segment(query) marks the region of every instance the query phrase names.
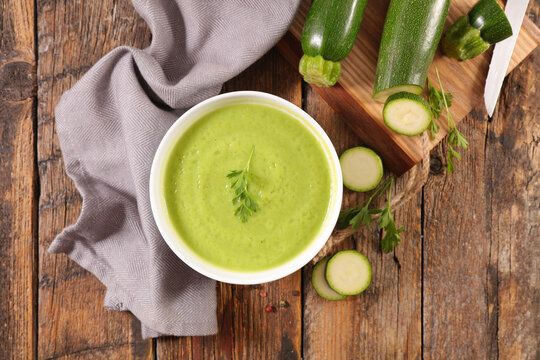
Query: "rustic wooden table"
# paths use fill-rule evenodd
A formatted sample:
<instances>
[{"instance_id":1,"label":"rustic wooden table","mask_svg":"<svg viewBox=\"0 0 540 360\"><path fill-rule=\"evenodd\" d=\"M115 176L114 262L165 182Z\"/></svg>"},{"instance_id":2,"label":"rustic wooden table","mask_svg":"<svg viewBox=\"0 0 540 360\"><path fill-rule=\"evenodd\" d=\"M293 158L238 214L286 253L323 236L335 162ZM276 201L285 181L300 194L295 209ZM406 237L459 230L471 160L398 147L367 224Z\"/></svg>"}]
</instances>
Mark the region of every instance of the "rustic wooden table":
<instances>
[{"instance_id":1,"label":"rustic wooden table","mask_svg":"<svg viewBox=\"0 0 540 360\"><path fill-rule=\"evenodd\" d=\"M260 286L232 286L218 283L219 336L141 340L139 323L130 313L110 312L102 307L105 289L94 277L66 257L51 255L46 251L54 236L65 226L76 221L82 202L71 180L65 174L54 123L54 108L62 93L71 87L98 59L117 46L127 44L144 48L152 38L144 22L137 16L128 0L108 1L0 0L0 326L0 359L44 358L87 359L363 359L409 358L458 359L540 359L540 210L540 96L539 92L540 50L536 51L506 79L496 115L490 121L481 105L459 126L471 143L453 175L444 174L444 144L437 147L431 154L431 176L421 192L396 214L397 222L406 226L402 242L394 254L382 254L379 249L380 232L374 227L362 230L342 247L359 249L369 257L373 266L373 283L364 294L339 302L324 301L315 294L310 284L311 265L285 279ZM309 87L302 83L296 71L273 49L252 67L225 85L224 91L251 89L277 94L304 108L324 127L339 151L360 143L336 115ZM533 1L527 15L538 23L539 1ZM362 196L346 192L345 204L355 204ZM276 305L276 312L265 313L266 305ZM277 308L279 300L287 300L289 307Z\"/></svg>"}]
</instances>

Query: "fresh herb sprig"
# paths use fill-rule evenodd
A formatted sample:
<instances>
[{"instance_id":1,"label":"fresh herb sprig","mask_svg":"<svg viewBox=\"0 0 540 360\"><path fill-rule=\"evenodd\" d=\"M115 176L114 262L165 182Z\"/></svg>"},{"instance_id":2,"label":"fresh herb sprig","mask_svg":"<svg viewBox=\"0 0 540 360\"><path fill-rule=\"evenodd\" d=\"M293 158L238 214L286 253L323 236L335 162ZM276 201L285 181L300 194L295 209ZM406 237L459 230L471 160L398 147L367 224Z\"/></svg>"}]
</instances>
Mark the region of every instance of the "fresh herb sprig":
<instances>
[{"instance_id":1,"label":"fresh herb sprig","mask_svg":"<svg viewBox=\"0 0 540 360\"><path fill-rule=\"evenodd\" d=\"M431 107L433 118L439 118L440 115L444 107L444 101L445 99L449 108L452 104L451 101L453 98L453 94L436 89L428 77L428 101Z\"/></svg>"},{"instance_id":2,"label":"fresh herb sprig","mask_svg":"<svg viewBox=\"0 0 540 360\"><path fill-rule=\"evenodd\" d=\"M380 195L382 191L386 189L391 178L385 180L382 185L378 186L371 196L357 207L341 211L338 220L337 225L339 229L344 229L350 225L353 231L357 229L363 222L368 227L371 223L372 219L372 215L383 211L379 209L370 209L371 202L378 196Z\"/></svg>"},{"instance_id":3,"label":"fresh herb sprig","mask_svg":"<svg viewBox=\"0 0 540 360\"><path fill-rule=\"evenodd\" d=\"M231 179L231 187L234 191L235 196L232 201L233 205L237 206L234 214L240 218L243 223L247 222L249 216L253 215L259 208L258 204L249 191L249 185L251 178L249 174L249 170L255 147L252 148L252 149L246 165L243 169L230 171L226 178Z\"/></svg>"},{"instance_id":4,"label":"fresh herb sprig","mask_svg":"<svg viewBox=\"0 0 540 360\"><path fill-rule=\"evenodd\" d=\"M447 123L449 135L448 138L447 170L448 173L452 173L454 170L454 158L460 160L461 158L460 153L455 149L460 147L466 150L469 144L467 140L463 134L458 130L450 112L448 102L444 95L442 98L447 117ZM435 68L438 81L441 92L445 94L442 83L440 79L439 73L437 68Z\"/></svg>"},{"instance_id":5,"label":"fresh herb sprig","mask_svg":"<svg viewBox=\"0 0 540 360\"><path fill-rule=\"evenodd\" d=\"M391 207L391 200L392 186L395 178L392 176L378 186L371 196L357 207L345 210L340 213L337 224L339 229L343 229L350 226L353 231L357 229L362 223L368 227L373 220L372 216L376 214L380 214L378 220L378 225L380 229L384 229L385 233L381 243L381 247L384 252L391 252L400 243L400 234L404 229L403 225L399 230L396 226L395 220L392 214ZM376 208L370 208L372 201L379 196L386 190L388 191L386 206L382 209Z\"/></svg>"},{"instance_id":6,"label":"fresh herb sprig","mask_svg":"<svg viewBox=\"0 0 540 360\"><path fill-rule=\"evenodd\" d=\"M428 102L430 106L432 115L432 119L429 126L430 134L430 138L434 139L439 130L439 126L434 120L439 118L443 108L444 108L444 100L450 108L451 106L451 100L454 96L450 93L447 93L439 90L434 87L429 78L427 79L428 85Z\"/></svg>"},{"instance_id":7,"label":"fresh herb sprig","mask_svg":"<svg viewBox=\"0 0 540 360\"><path fill-rule=\"evenodd\" d=\"M396 226L394 218L391 211L391 198L392 186L394 179L392 175L390 183L388 187L388 195L386 207L382 211L380 216L378 220L380 228L385 230L385 234L381 242L381 247L383 251L387 253L392 252L399 243L401 239L399 234L404 230L404 226L402 226L398 229Z\"/></svg>"}]
</instances>

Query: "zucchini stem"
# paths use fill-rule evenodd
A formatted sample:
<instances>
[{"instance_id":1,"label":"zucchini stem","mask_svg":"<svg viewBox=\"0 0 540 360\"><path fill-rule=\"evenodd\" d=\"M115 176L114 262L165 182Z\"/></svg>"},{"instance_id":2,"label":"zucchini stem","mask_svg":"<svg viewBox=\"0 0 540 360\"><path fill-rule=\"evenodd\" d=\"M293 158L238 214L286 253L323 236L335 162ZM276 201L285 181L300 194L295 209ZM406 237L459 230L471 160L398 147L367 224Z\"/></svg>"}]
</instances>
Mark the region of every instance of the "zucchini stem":
<instances>
[{"instance_id":1,"label":"zucchini stem","mask_svg":"<svg viewBox=\"0 0 540 360\"><path fill-rule=\"evenodd\" d=\"M306 55L303 55L300 61L299 67L299 71L304 78L305 81L320 87L329 87L334 85L338 81L341 71L341 66L340 62L336 62L324 59L323 57L319 55L314 57Z\"/></svg>"},{"instance_id":2,"label":"zucchini stem","mask_svg":"<svg viewBox=\"0 0 540 360\"><path fill-rule=\"evenodd\" d=\"M480 30L470 25L468 16L464 15L459 18L446 32L442 40L442 49L446 56L462 61L472 58L480 54L489 48L490 44L482 39Z\"/></svg>"},{"instance_id":3,"label":"zucchini stem","mask_svg":"<svg viewBox=\"0 0 540 360\"><path fill-rule=\"evenodd\" d=\"M512 28L504 12L496 0L479 0L469 13L461 17L446 31L442 40L442 50L447 56L461 61L475 57L488 49L490 45L504 40L512 35Z\"/></svg>"}]
</instances>

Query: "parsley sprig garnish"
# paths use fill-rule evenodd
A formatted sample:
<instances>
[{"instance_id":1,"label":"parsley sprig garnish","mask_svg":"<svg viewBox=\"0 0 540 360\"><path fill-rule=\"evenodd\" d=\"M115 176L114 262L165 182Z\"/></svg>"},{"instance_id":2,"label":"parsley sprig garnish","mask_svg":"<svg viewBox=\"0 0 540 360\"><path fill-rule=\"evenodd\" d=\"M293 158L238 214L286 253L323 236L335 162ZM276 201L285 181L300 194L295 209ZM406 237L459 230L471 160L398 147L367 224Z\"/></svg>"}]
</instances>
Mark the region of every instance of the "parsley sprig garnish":
<instances>
[{"instance_id":1,"label":"parsley sprig garnish","mask_svg":"<svg viewBox=\"0 0 540 360\"><path fill-rule=\"evenodd\" d=\"M454 170L454 164L453 162L454 158L460 160L461 156L456 149L458 147L465 149L469 146L468 142L463 134L458 130L450 112L448 102L445 95L442 98L444 106L446 111L447 119L448 133L449 131L448 142L447 165L447 172L451 174ZM440 79L439 73L437 68L435 68L438 81L441 91L444 95L444 91L442 83Z\"/></svg>"},{"instance_id":2,"label":"parsley sprig garnish","mask_svg":"<svg viewBox=\"0 0 540 360\"><path fill-rule=\"evenodd\" d=\"M350 226L353 231L357 229L362 223L368 227L373 220L372 216L379 213L380 215L377 221L380 229L384 229L385 234L381 242L381 247L384 252L391 252L400 243L400 233L404 230L403 226L398 229L391 211L391 200L392 186L395 178L392 176L378 186L370 197L355 208L348 209L341 212L338 219L338 228L343 229ZM386 206L382 209L376 208L370 208L372 201L379 196L388 189Z\"/></svg>"},{"instance_id":3,"label":"parsley sprig garnish","mask_svg":"<svg viewBox=\"0 0 540 360\"><path fill-rule=\"evenodd\" d=\"M434 139L439 130L439 126L434 120L439 118L441 113L444 106L445 99L449 107L451 107L451 100L453 97L451 93L447 93L439 90L434 87L429 78L428 79L428 102L430 106L432 115L432 119L429 126L430 134L430 138Z\"/></svg>"},{"instance_id":4,"label":"parsley sprig garnish","mask_svg":"<svg viewBox=\"0 0 540 360\"><path fill-rule=\"evenodd\" d=\"M404 226L402 226L398 229L396 226L395 221L393 215L391 211L391 198L392 186L394 179L392 175L388 190L388 195L386 207L383 210L378 220L380 228L385 230L385 234L382 240L381 245L382 250L387 253L392 252L399 243L401 239L399 234L404 230Z\"/></svg>"},{"instance_id":5,"label":"parsley sprig garnish","mask_svg":"<svg viewBox=\"0 0 540 360\"><path fill-rule=\"evenodd\" d=\"M249 170L255 147L252 148L252 149L246 165L242 170L232 170L227 176L227 178L231 179L231 187L234 191L235 196L232 201L233 205L237 206L234 214L240 218L243 223L247 222L249 216L253 215L259 208L257 203L253 197L249 192L249 185L251 178L249 174Z\"/></svg>"}]
</instances>

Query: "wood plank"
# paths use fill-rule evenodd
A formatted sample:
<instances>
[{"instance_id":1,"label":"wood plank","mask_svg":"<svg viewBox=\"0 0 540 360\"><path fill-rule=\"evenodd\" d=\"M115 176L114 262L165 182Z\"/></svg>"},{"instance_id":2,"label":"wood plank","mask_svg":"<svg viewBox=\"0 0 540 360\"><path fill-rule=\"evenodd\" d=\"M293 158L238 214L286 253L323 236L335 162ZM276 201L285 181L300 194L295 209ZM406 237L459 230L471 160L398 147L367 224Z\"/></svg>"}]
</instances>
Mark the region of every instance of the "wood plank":
<instances>
[{"instance_id":1,"label":"wood plank","mask_svg":"<svg viewBox=\"0 0 540 360\"><path fill-rule=\"evenodd\" d=\"M363 227L353 238L340 245L337 249L356 248L370 259L373 271L372 284L363 294L334 302L325 300L318 296L311 285L311 265L304 269L304 359L348 359L361 357L366 359L409 358L420 358L421 351L421 193L395 213L397 223L405 226L406 230L402 236L402 242L394 254L382 254L380 248L380 233L375 224L368 228ZM332 140L339 154L347 148L362 144L334 112L310 87L306 87L306 110L319 121ZM355 205L363 199L364 195L345 190L344 195L344 209Z\"/></svg>"},{"instance_id":2,"label":"wood plank","mask_svg":"<svg viewBox=\"0 0 540 360\"><path fill-rule=\"evenodd\" d=\"M456 171L448 176L443 170L438 176L431 176L424 190L424 209L425 215L423 269L423 295L424 357L429 359L448 358L452 359L465 358L495 358L496 340L493 336L497 324L490 321L490 314L487 307L490 297L486 290L490 247L486 234L488 227L486 214L487 208L486 190L483 181L484 174L487 170L484 150L487 125L484 112L475 111L458 126L469 142L469 148L461 152L463 160L456 162ZM435 150L439 158L443 158L446 140Z\"/></svg>"},{"instance_id":3,"label":"wood plank","mask_svg":"<svg viewBox=\"0 0 540 360\"><path fill-rule=\"evenodd\" d=\"M34 143L36 93L34 23L34 2L29 0L0 0L0 139L1 143L0 152L0 329L0 359L32 359L36 357L35 347L36 335L35 317L37 275L36 249L34 245L36 240L36 180Z\"/></svg>"},{"instance_id":4,"label":"wood plank","mask_svg":"<svg viewBox=\"0 0 540 360\"><path fill-rule=\"evenodd\" d=\"M382 106L371 99L376 69L377 57L388 1L368 2L357 41L348 57L342 61L342 74L337 87L327 88L314 88L344 119L365 143L380 153L390 170L399 175L408 170L422 158L422 146L420 137L410 137L396 134L386 127L382 119ZM437 51L430 73L431 78L435 78L434 67L438 67L446 90L452 92L455 98L452 109L454 118L458 123L476 106L480 105L491 54L491 50L476 58L465 62L459 62L445 57ZM310 0L304 0L290 30L292 36L287 36L279 43L279 49L296 68L302 53L299 42L305 17L309 8ZM525 19L510 65L509 71L525 58L540 42L540 31L529 19ZM446 28L475 4L476 0L452 1L446 24ZM441 117L438 121L442 130L429 146L434 147L446 135L445 118Z\"/></svg>"},{"instance_id":5,"label":"wood plank","mask_svg":"<svg viewBox=\"0 0 540 360\"><path fill-rule=\"evenodd\" d=\"M539 235L540 208L538 170L540 166L538 143L540 132L537 119L540 109L537 85L540 69L539 48L509 76L502 89L500 106L491 122L486 122L487 116L484 111L472 112L460 127L469 139L471 146L466 150L455 174L433 178L425 190L425 209L426 215L424 253L424 357L429 358L496 358L529 359L538 358L538 325L540 321L537 302L540 295L540 280L534 275L540 253L535 245ZM539 5L533 4L532 14L537 14ZM443 145L436 150L442 154Z\"/></svg>"},{"instance_id":6,"label":"wood plank","mask_svg":"<svg viewBox=\"0 0 540 360\"><path fill-rule=\"evenodd\" d=\"M38 3L38 47L39 51L38 80L38 158L41 192L39 204L39 315L38 358L95 358L152 359L152 341L141 341L140 322L127 312L108 311L103 307L104 287L96 278L63 255L50 255L47 250L54 237L66 226L76 221L80 211L81 201L77 191L71 180L66 176L59 145L54 126L54 109L62 93L71 87L93 64L114 47L125 44L143 47L149 44L149 33L144 22L137 16L129 0L110 2L85 2L70 0L61 2L47 1Z\"/></svg>"},{"instance_id":7,"label":"wood plank","mask_svg":"<svg viewBox=\"0 0 540 360\"><path fill-rule=\"evenodd\" d=\"M471 144L454 175L435 177L426 188L425 206L426 210L424 270L424 355L428 358L538 358L538 328L539 319L537 299L540 293L540 281L534 276L535 262L540 254L534 245L539 235L538 221L539 217L538 140L540 129L536 121L539 110L537 84L540 65L538 51L512 74L503 89L501 107L491 123L487 123L485 112L473 112L461 126Z\"/></svg>"},{"instance_id":8,"label":"wood plank","mask_svg":"<svg viewBox=\"0 0 540 360\"><path fill-rule=\"evenodd\" d=\"M540 288L539 269L540 249L537 242L540 237L540 125L538 120L540 112L540 90L538 86L540 79L540 51L536 50L534 55L510 75L503 89L499 110L489 125L486 137L486 169L484 182L489 202L486 217L488 223L487 236L490 246L490 252L486 278L489 297L488 305L491 321L496 322L498 326L497 337L498 355L499 359L540 359ZM540 3L536 2L535 6L537 15L540 9Z\"/></svg>"},{"instance_id":9,"label":"wood plank","mask_svg":"<svg viewBox=\"0 0 540 360\"><path fill-rule=\"evenodd\" d=\"M173 358L192 359L298 359L301 355L301 272L299 271L283 279L258 286L233 286L226 284L218 284L218 308L219 334L212 337L193 337L158 339L157 350L157 359L168 359ZM300 80L284 59L273 49L254 65L224 86L223 91L255 90L273 93L301 106L301 85ZM270 313L265 312L265 306L274 306L275 311ZM281 300L287 301L288 306L280 309L279 304ZM267 296L260 296L261 291L265 292Z\"/></svg>"}]
</instances>

